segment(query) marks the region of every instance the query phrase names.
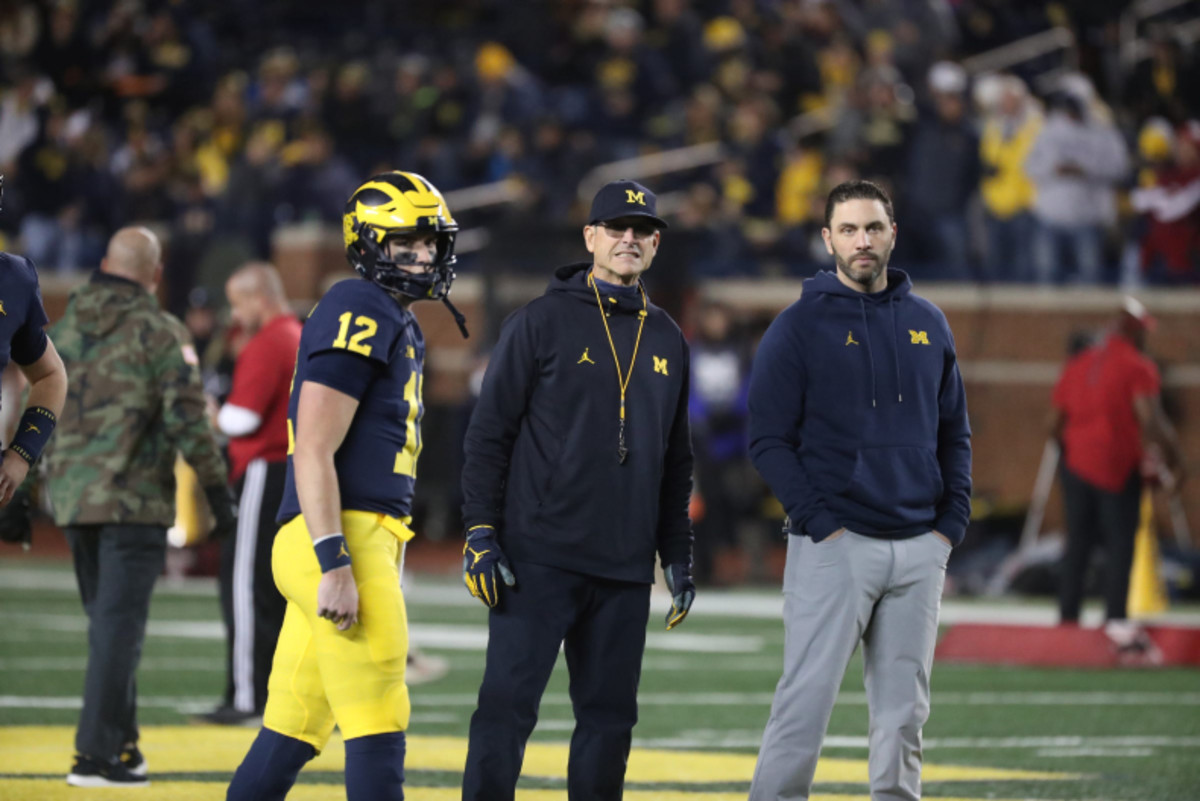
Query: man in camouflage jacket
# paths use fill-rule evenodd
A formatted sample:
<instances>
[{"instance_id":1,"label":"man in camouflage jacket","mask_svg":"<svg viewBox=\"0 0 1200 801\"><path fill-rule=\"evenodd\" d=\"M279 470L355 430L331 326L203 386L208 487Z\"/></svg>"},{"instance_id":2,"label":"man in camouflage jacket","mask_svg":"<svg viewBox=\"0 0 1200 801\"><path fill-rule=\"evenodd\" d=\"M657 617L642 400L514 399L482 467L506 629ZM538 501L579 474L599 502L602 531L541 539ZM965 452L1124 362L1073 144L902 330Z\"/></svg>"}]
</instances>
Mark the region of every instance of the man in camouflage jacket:
<instances>
[{"instance_id":1,"label":"man in camouflage jacket","mask_svg":"<svg viewBox=\"0 0 1200 801\"><path fill-rule=\"evenodd\" d=\"M89 617L89 654L82 710L76 737L77 758L67 781L74 786L134 786L145 783L145 762L137 748L136 701L133 678L141 652L153 584L165 565L166 529L174 520L174 463L178 451L196 471L218 522L214 535L229 534L237 525L224 462L207 419L195 352L182 322L160 309L153 293L162 275L161 250L155 234L143 228L123 228L112 237L98 273L72 293L64 317L50 329L71 378L67 401L46 459L46 479L54 517L69 541L84 607Z\"/></svg>"}]
</instances>

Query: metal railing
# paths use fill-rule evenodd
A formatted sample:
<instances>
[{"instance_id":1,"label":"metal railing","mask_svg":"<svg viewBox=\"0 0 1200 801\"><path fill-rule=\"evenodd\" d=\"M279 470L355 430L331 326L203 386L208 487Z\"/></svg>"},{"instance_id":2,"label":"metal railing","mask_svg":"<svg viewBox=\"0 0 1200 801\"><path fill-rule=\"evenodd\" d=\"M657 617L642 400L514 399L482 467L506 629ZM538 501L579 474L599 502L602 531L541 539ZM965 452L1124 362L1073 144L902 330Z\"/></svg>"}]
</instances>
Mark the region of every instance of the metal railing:
<instances>
[{"instance_id":1,"label":"metal railing","mask_svg":"<svg viewBox=\"0 0 1200 801\"><path fill-rule=\"evenodd\" d=\"M1200 8L1200 4L1195 0L1137 0L1122 15L1119 25L1120 49L1121 64L1127 68L1146 56L1145 42L1139 37L1139 25L1150 18L1191 5Z\"/></svg>"},{"instance_id":2,"label":"metal railing","mask_svg":"<svg viewBox=\"0 0 1200 801\"><path fill-rule=\"evenodd\" d=\"M1128 48L1122 47L1121 54L1122 65L1127 69L1131 69L1138 63L1151 55L1147 40L1143 38L1136 38ZM1173 23L1170 29L1173 38L1182 43L1190 45L1200 39L1200 16L1182 23Z\"/></svg>"},{"instance_id":3,"label":"metal railing","mask_svg":"<svg viewBox=\"0 0 1200 801\"><path fill-rule=\"evenodd\" d=\"M1073 51L1076 43L1073 32L1068 28L1059 26L1024 38L965 59L960 63L968 72L974 75L1010 69L1017 65L1049 54L1059 50Z\"/></svg>"},{"instance_id":4,"label":"metal railing","mask_svg":"<svg viewBox=\"0 0 1200 801\"><path fill-rule=\"evenodd\" d=\"M444 196L448 206L455 214L484 207L507 204L526 196L521 180L511 178L495 182L445 192Z\"/></svg>"},{"instance_id":5,"label":"metal railing","mask_svg":"<svg viewBox=\"0 0 1200 801\"><path fill-rule=\"evenodd\" d=\"M718 163L724 158L724 146L719 142L709 142L617 161L598 166L587 173L581 180L576 193L582 202L589 203L596 192L606 183L623 178L641 178L677 172Z\"/></svg>"}]
</instances>

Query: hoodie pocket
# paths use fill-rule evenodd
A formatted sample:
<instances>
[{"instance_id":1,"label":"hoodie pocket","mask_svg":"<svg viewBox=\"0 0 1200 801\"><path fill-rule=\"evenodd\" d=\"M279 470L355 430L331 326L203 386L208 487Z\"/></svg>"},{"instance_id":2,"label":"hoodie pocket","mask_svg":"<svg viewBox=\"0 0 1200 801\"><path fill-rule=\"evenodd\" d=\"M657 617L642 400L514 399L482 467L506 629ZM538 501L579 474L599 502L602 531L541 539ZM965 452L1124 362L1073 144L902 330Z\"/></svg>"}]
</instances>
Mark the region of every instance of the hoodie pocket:
<instances>
[{"instance_id":1,"label":"hoodie pocket","mask_svg":"<svg viewBox=\"0 0 1200 801\"><path fill-rule=\"evenodd\" d=\"M930 513L942 495L943 485L939 466L932 450L920 447L880 447L860 449L857 453L851 480L843 496L863 507L880 512L887 517L899 518L905 522L927 521Z\"/></svg>"}]
</instances>

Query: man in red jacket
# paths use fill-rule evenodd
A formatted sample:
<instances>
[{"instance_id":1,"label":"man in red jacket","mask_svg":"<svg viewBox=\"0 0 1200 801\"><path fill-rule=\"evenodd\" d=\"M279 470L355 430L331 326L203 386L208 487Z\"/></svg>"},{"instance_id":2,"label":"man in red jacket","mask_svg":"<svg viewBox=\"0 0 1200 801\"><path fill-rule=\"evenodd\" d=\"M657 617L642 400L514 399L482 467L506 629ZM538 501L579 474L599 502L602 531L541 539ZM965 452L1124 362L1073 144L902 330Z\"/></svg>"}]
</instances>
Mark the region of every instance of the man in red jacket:
<instances>
[{"instance_id":1,"label":"man in red jacket","mask_svg":"<svg viewBox=\"0 0 1200 801\"><path fill-rule=\"evenodd\" d=\"M277 525L275 519L284 490L288 447L287 419L290 385L301 333L301 324L290 310L278 271L268 263L250 263L231 275L225 287L233 321L248 339L237 357L230 394L218 413L218 428L229 437L231 477L239 498L239 523L236 537L223 541L220 575L221 599L227 634L227 685L223 705L203 717L209 722L224 724L254 723L262 714L267 699L267 681L286 606L272 576L271 555Z\"/></svg>"},{"instance_id":2,"label":"man in red jacket","mask_svg":"<svg viewBox=\"0 0 1200 801\"><path fill-rule=\"evenodd\" d=\"M1064 448L1062 483L1069 538L1062 564L1059 596L1061 621L1067 623L1078 622L1086 572L1093 547L1099 541L1106 553L1104 589L1107 621L1124 621L1142 487L1142 440L1159 446L1171 476L1163 483L1176 488L1183 477L1178 440L1160 405L1160 375L1154 363L1143 352L1147 333L1155 323L1141 303L1127 296L1113 330L1101 341L1068 361L1053 392L1054 420L1052 429Z\"/></svg>"}]
</instances>

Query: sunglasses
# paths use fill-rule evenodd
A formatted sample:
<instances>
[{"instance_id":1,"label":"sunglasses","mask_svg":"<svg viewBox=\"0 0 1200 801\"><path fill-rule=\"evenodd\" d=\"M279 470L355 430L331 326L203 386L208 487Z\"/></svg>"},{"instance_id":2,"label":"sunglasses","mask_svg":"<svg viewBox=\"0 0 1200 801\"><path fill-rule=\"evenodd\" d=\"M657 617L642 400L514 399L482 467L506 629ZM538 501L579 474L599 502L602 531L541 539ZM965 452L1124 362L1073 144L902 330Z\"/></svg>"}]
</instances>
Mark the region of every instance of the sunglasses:
<instances>
[{"instance_id":1,"label":"sunglasses","mask_svg":"<svg viewBox=\"0 0 1200 801\"><path fill-rule=\"evenodd\" d=\"M603 228L611 237L618 238L623 237L626 231L632 229L635 238L640 239L650 238L659 229L651 222L637 222L607 221L598 223L599 227Z\"/></svg>"}]
</instances>

